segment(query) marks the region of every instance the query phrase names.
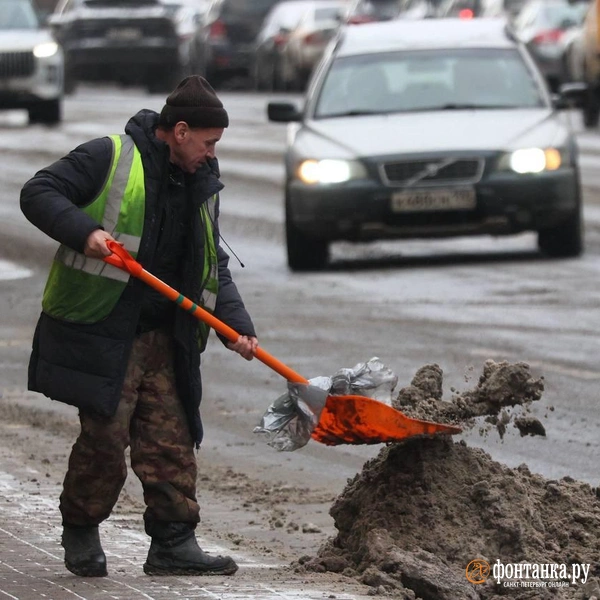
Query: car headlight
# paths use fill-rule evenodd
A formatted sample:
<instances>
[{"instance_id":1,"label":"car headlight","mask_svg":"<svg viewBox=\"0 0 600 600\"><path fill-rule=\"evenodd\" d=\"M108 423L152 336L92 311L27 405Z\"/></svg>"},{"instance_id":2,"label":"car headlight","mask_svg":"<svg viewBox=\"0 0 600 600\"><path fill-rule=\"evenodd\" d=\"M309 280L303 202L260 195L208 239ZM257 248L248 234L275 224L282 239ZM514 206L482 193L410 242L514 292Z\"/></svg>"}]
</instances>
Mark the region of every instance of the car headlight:
<instances>
[{"instance_id":1,"label":"car headlight","mask_svg":"<svg viewBox=\"0 0 600 600\"><path fill-rule=\"evenodd\" d=\"M33 50L33 54L38 58L45 58L50 57L54 55L58 52L58 44L54 42L48 42L42 44L36 45Z\"/></svg>"},{"instance_id":2,"label":"car headlight","mask_svg":"<svg viewBox=\"0 0 600 600\"><path fill-rule=\"evenodd\" d=\"M554 171L560 168L566 162L564 154L559 148L529 148L516 150L503 156L498 167L502 170L511 170L517 173L523 174L530 173L539 173L545 171Z\"/></svg>"},{"instance_id":3,"label":"car headlight","mask_svg":"<svg viewBox=\"0 0 600 600\"><path fill-rule=\"evenodd\" d=\"M351 161L330 159L316 160L303 160L298 166L296 173L297 177L305 184L325 184L342 183L354 179L361 179L366 178L367 174L364 165L357 161Z\"/></svg>"}]
</instances>

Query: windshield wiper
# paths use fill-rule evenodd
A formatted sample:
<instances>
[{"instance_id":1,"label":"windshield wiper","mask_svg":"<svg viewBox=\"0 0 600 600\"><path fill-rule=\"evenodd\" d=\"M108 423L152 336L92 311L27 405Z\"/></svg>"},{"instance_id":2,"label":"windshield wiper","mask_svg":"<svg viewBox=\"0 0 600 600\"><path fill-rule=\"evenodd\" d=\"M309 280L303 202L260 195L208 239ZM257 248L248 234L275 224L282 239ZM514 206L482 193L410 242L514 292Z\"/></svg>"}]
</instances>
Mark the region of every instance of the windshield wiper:
<instances>
[{"instance_id":1,"label":"windshield wiper","mask_svg":"<svg viewBox=\"0 0 600 600\"><path fill-rule=\"evenodd\" d=\"M321 118L331 118L359 116L370 115L380 115L387 114L387 111L376 110L350 110L345 112L325 114L326 115L320 115Z\"/></svg>"},{"instance_id":2,"label":"windshield wiper","mask_svg":"<svg viewBox=\"0 0 600 600\"><path fill-rule=\"evenodd\" d=\"M427 110L460 110L483 109L505 109L518 108L514 105L498 104L497 105L487 104L459 103L449 103L443 105L439 107L432 107Z\"/></svg>"}]
</instances>

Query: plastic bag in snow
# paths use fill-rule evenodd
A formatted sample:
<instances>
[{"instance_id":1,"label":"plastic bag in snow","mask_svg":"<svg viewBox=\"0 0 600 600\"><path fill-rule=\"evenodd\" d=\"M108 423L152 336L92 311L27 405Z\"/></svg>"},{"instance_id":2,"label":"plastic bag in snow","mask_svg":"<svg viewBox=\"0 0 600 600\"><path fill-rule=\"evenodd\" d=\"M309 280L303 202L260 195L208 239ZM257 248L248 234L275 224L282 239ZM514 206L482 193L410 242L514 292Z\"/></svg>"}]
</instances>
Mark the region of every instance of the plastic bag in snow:
<instances>
[{"instance_id":1,"label":"plastic bag in snow","mask_svg":"<svg viewBox=\"0 0 600 600\"><path fill-rule=\"evenodd\" d=\"M267 440L267 444L280 451L293 451L306 445L319 421L321 412L329 395L360 395L369 397L391 405L391 395L397 383L397 376L376 357L364 363L359 363L352 368L342 368L332 377L319 377L309 380L309 384L304 384L288 382L288 391L272 403L263 416L259 425L254 429L255 433L263 434Z\"/></svg>"}]
</instances>

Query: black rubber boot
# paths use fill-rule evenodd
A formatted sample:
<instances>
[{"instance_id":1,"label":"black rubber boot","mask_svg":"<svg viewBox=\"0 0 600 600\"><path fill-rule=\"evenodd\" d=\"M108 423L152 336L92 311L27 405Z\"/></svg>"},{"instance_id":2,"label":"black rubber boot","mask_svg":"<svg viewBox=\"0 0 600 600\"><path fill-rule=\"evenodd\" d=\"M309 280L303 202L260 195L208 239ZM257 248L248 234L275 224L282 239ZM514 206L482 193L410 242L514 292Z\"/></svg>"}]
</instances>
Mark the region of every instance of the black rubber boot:
<instances>
[{"instance_id":1,"label":"black rubber boot","mask_svg":"<svg viewBox=\"0 0 600 600\"><path fill-rule=\"evenodd\" d=\"M238 566L230 556L209 556L198 546L193 527L183 523L169 523L158 526L154 525L151 529L159 535L153 535L151 544L146 562L143 567L146 574L162 576L173 575L232 575L238 570Z\"/></svg>"},{"instance_id":2,"label":"black rubber boot","mask_svg":"<svg viewBox=\"0 0 600 600\"><path fill-rule=\"evenodd\" d=\"M68 570L76 575L84 577L102 577L107 576L106 557L100 543L99 532L97 526L85 527L64 525L62 537L62 545L65 550L65 565Z\"/></svg>"}]
</instances>

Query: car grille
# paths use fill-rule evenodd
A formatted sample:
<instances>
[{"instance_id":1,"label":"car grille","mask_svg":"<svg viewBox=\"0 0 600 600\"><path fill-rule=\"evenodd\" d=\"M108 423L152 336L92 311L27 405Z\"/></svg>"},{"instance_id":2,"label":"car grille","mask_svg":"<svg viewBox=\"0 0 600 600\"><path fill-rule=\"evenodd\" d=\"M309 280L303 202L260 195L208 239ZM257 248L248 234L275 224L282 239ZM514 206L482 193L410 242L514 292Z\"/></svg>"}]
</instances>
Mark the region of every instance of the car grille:
<instances>
[{"instance_id":1,"label":"car grille","mask_svg":"<svg viewBox=\"0 0 600 600\"><path fill-rule=\"evenodd\" d=\"M30 50L25 52L0 52L0 78L25 77L31 76L34 72L35 66L33 53Z\"/></svg>"},{"instance_id":2,"label":"car grille","mask_svg":"<svg viewBox=\"0 0 600 600\"><path fill-rule=\"evenodd\" d=\"M409 185L413 183L421 185L425 184L460 183L476 183L481 177L484 166L484 158L466 158L438 157L408 161L385 163L382 169L384 178L387 184L396 185Z\"/></svg>"}]
</instances>

